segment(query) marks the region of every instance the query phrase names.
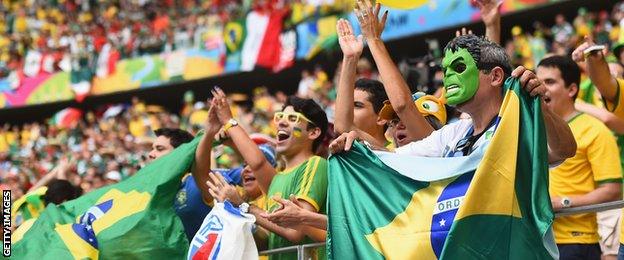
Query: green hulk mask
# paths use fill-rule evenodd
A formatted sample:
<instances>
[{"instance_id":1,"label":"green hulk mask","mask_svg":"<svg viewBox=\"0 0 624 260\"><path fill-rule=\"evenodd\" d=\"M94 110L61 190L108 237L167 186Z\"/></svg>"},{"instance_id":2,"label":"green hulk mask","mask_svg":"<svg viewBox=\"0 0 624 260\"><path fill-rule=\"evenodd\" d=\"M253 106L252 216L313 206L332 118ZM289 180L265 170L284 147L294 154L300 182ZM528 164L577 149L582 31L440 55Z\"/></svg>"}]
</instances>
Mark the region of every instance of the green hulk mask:
<instances>
[{"instance_id":1,"label":"green hulk mask","mask_svg":"<svg viewBox=\"0 0 624 260\"><path fill-rule=\"evenodd\" d=\"M476 94L479 84L479 71L476 62L467 49L459 48L455 53L449 49L446 50L442 65L444 72L444 77L443 81L446 92L445 96L448 104L451 105L456 105L461 104L471 99Z\"/></svg>"}]
</instances>

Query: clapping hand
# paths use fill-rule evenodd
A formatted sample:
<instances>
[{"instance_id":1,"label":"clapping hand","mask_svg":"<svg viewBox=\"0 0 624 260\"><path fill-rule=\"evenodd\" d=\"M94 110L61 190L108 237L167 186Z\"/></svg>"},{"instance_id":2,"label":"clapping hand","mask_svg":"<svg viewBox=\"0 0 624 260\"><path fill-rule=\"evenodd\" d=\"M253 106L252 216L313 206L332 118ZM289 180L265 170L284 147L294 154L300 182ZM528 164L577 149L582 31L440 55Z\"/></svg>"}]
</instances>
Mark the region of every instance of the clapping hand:
<instances>
[{"instance_id":1,"label":"clapping hand","mask_svg":"<svg viewBox=\"0 0 624 260\"><path fill-rule=\"evenodd\" d=\"M232 114L227 98L225 94L219 87L216 87L211 91L213 96L212 105L214 107L216 107L216 114L220 123L223 125L227 123L231 118L232 120Z\"/></svg>"},{"instance_id":2,"label":"clapping hand","mask_svg":"<svg viewBox=\"0 0 624 260\"><path fill-rule=\"evenodd\" d=\"M280 208L272 213L261 213L260 215L265 218L274 223L280 226L290 228L296 228L302 224L303 215L305 210L295 196L291 194L288 200L282 198L277 196L273 196L272 200L274 200L280 204Z\"/></svg>"},{"instance_id":3,"label":"clapping hand","mask_svg":"<svg viewBox=\"0 0 624 260\"><path fill-rule=\"evenodd\" d=\"M206 184L209 188L209 192L213 198L219 202L223 202L228 199L234 206L238 206L244 202L238 193L235 187L227 183L224 177L220 174L211 172L209 176L211 180L207 181Z\"/></svg>"}]
</instances>

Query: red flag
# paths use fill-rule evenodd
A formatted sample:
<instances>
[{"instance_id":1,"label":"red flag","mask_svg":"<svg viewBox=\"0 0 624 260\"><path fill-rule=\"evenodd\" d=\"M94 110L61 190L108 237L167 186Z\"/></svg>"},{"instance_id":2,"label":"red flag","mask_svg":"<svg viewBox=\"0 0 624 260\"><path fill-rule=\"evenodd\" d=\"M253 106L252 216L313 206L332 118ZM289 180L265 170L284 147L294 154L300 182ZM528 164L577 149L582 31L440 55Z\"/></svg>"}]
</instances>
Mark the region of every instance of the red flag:
<instances>
[{"instance_id":1,"label":"red flag","mask_svg":"<svg viewBox=\"0 0 624 260\"><path fill-rule=\"evenodd\" d=\"M280 35L283 28L283 22L284 18L288 12L288 9L282 9L271 12L267 29L266 30L259 53L257 58L256 65L266 68L272 68L279 63L280 59L281 50Z\"/></svg>"}]
</instances>

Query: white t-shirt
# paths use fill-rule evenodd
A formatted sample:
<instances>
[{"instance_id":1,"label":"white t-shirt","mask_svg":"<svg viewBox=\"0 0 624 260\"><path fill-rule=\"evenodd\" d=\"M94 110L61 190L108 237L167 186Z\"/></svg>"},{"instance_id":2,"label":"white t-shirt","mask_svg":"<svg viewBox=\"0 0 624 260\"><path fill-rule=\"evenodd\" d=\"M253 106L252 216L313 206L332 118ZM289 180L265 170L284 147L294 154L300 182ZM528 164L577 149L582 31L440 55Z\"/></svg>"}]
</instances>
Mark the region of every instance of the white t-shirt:
<instances>
[{"instance_id":1,"label":"white t-shirt","mask_svg":"<svg viewBox=\"0 0 624 260\"><path fill-rule=\"evenodd\" d=\"M419 141L416 141L395 149L396 154L401 154L425 157L449 157L449 151L454 150L458 142L466 136L472 127L472 119L462 119L447 125L431 133L431 135ZM478 147L491 139L497 124L493 124L481 135L472 148L473 152Z\"/></svg>"}]
</instances>

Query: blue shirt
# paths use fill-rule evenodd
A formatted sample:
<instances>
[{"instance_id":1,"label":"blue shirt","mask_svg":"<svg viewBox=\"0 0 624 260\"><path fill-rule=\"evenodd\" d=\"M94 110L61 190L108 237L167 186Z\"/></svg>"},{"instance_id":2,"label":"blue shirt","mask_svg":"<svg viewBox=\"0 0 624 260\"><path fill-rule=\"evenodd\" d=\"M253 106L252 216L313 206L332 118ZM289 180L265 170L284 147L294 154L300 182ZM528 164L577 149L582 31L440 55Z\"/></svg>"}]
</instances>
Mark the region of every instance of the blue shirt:
<instances>
[{"instance_id":1,"label":"blue shirt","mask_svg":"<svg viewBox=\"0 0 624 260\"><path fill-rule=\"evenodd\" d=\"M213 208L205 202L193 176L189 174L182 179L180 188L176 195L174 202L174 208L177 214L180 218L184 227L187 238L191 241L199 229L204 219ZM233 169L221 169L213 170L213 172L220 173L226 180L229 184L236 185L240 185L242 168L237 168Z\"/></svg>"}]
</instances>

